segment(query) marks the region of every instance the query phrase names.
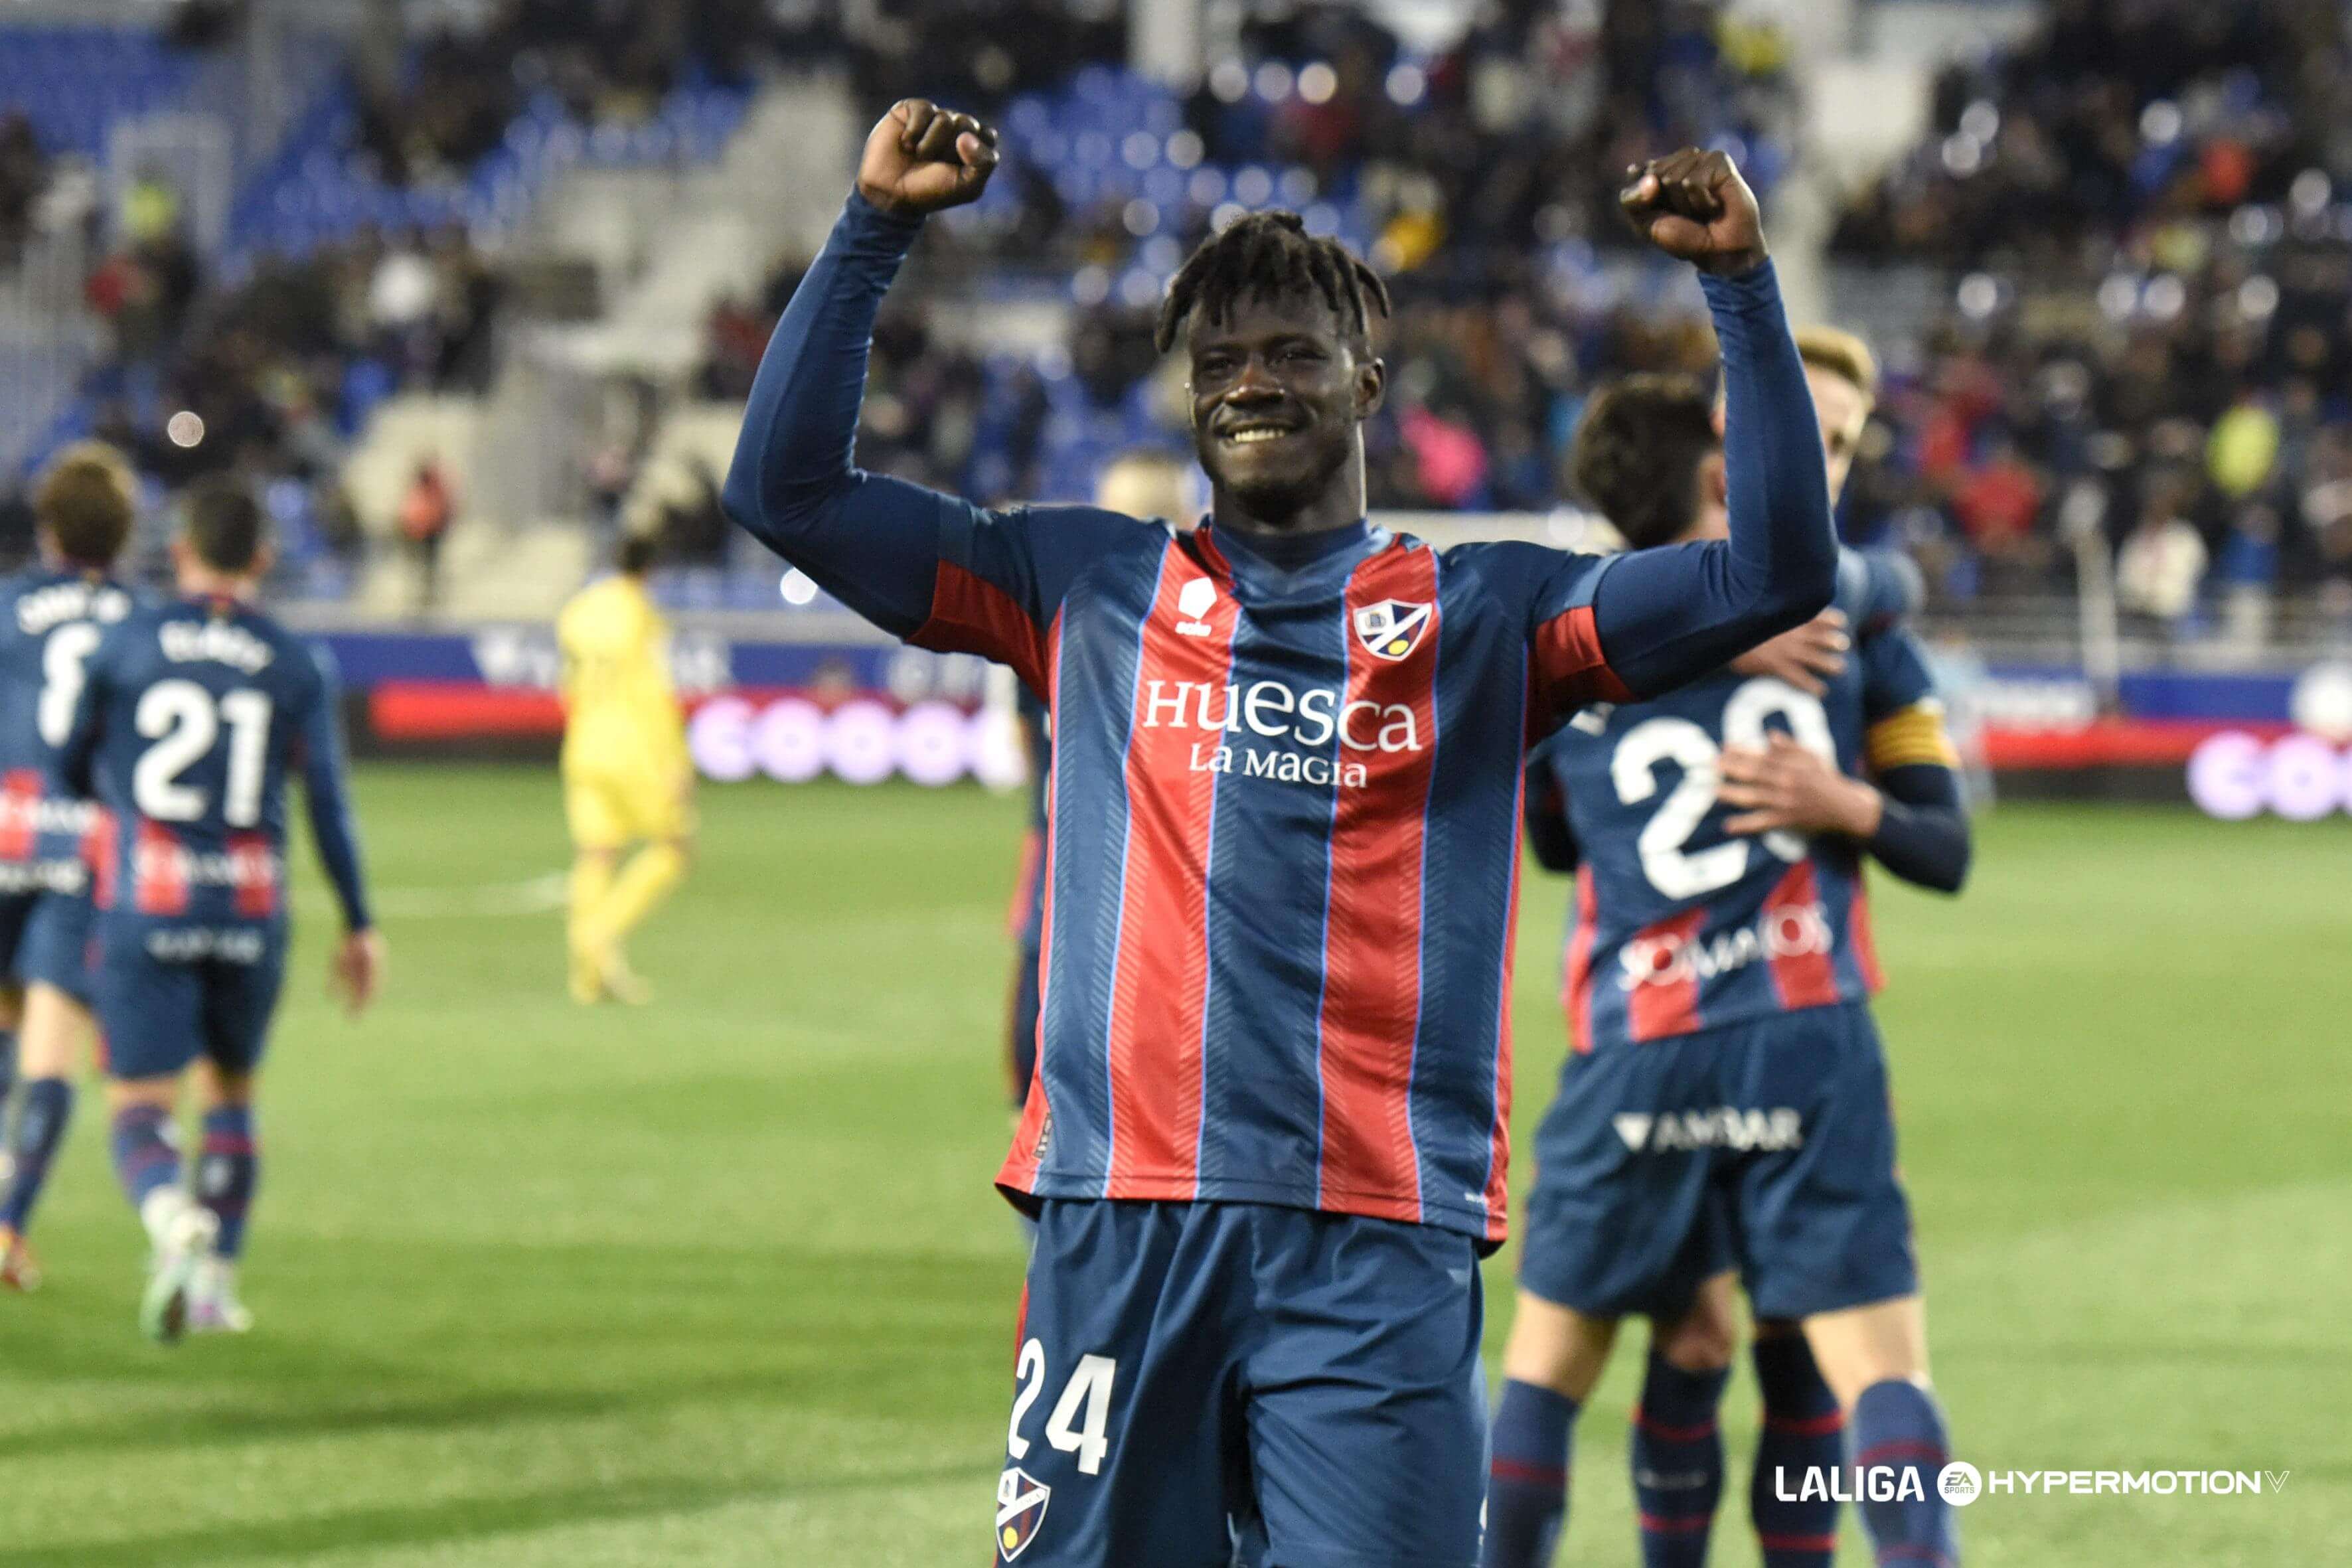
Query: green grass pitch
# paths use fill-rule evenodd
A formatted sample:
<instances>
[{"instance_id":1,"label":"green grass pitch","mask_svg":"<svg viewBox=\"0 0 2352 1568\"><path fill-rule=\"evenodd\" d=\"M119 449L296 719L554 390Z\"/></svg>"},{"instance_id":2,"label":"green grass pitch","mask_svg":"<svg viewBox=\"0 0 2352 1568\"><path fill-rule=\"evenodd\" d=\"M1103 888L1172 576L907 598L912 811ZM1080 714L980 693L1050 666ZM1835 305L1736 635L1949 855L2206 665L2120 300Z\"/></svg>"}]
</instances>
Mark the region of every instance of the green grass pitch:
<instances>
[{"instance_id":1,"label":"green grass pitch","mask_svg":"<svg viewBox=\"0 0 2352 1568\"><path fill-rule=\"evenodd\" d=\"M1007 1135L999 1057L1016 803L969 792L749 785L707 792L701 863L635 950L663 994L650 1011L578 1010L563 1001L556 919L514 909L564 858L552 773L530 769L365 768L359 787L394 955L389 1000L355 1027L322 998L324 914L314 884L262 1105L268 1162L247 1279L257 1333L158 1351L132 1330L140 1238L105 1170L103 1117L90 1096L38 1226L49 1288L0 1302L0 1568L145 1568L152 1564L791 1564L929 1568L981 1562L1002 1448L1021 1256L1013 1220L988 1184ZM2352 1559L2352 832L2346 824L2220 826L2174 812L2011 807L1986 821L1971 892L1954 905L1881 887L1878 924L1892 987L1884 1003L1929 1293L1935 1362L1960 1455L1988 1468L2289 1470L2283 1494L2230 1498L1988 1498L1961 1519L1972 1566L2273 1568ZM1637 1335L1584 1418L1566 1563L1633 1559L1622 1454ZM1545 1100L1562 1042L1553 994L1562 889L1529 880L1518 975L1521 1137ZM1726 1413L1733 1459L1714 1561L1754 1563L1743 1499L1753 1399L1743 1371ZM1510 1251L1489 1274L1491 1301L1508 1301ZM1843 1564L1866 1561L1849 1511Z\"/></svg>"}]
</instances>

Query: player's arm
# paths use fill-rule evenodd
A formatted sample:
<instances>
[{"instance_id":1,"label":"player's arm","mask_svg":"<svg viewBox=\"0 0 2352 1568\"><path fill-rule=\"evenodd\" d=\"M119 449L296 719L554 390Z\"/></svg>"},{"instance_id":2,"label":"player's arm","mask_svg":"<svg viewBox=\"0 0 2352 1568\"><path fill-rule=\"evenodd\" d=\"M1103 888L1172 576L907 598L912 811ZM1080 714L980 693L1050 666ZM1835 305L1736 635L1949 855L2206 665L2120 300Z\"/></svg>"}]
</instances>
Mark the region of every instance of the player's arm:
<instances>
[{"instance_id":1,"label":"player's arm","mask_svg":"<svg viewBox=\"0 0 2352 1568\"><path fill-rule=\"evenodd\" d=\"M732 519L845 605L887 631L928 647L980 653L1013 666L1034 689L1043 689L1045 635L1071 572L1101 547L1107 528L1134 524L1084 507L995 511L854 467L853 447L877 309L928 213L976 198L997 161L994 132L974 120L913 99L896 105L869 136L853 193L824 250L799 286L760 365L722 499Z\"/></svg>"},{"instance_id":2,"label":"player's arm","mask_svg":"<svg viewBox=\"0 0 2352 1568\"><path fill-rule=\"evenodd\" d=\"M1784 734L1775 733L1764 748L1727 748L1720 762L1719 798L1738 810L1725 824L1727 832L1743 835L1782 830L1842 834L1856 841L1898 878L1941 892L1958 892L1965 882L1972 854L1972 840L1956 752L1946 731L1924 658L1911 634L1897 628L1864 643L1866 759L1872 778L1855 779Z\"/></svg>"},{"instance_id":3,"label":"player's arm","mask_svg":"<svg viewBox=\"0 0 2352 1568\"><path fill-rule=\"evenodd\" d=\"M1556 713L1583 701L1654 696L1719 668L1742 652L1809 619L1829 605L1836 584L1837 555L1821 446L1807 383L1766 250L1755 198L1725 154L1685 151L1643 167L1620 199L1630 219L1661 249L1696 265L1721 349L1729 540L1630 552L1601 567L1564 565L1535 632L1539 670ZM1566 620L1578 607L1570 584L1583 575L1590 613L1580 626Z\"/></svg>"},{"instance_id":4,"label":"player's arm","mask_svg":"<svg viewBox=\"0 0 2352 1568\"><path fill-rule=\"evenodd\" d=\"M1837 603L1853 606L1853 616L1838 607L1827 608L1809 621L1764 642L1731 661L1727 668L1739 674L1769 676L1817 698L1825 694L1830 681L1844 670L1854 636L1872 636L1894 626L1916 613L1924 601L1924 581L1910 559L1889 551L1840 550Z\"/></svg>"},{"instance_id":5,"label":"player's arm","mask_svg":"<svg viewBox=\"0 0 2352 1568\"><path fill-rule=\"evenodd\" d=\"M306 805L314 843L342 913L345 933L331 960L331 982L354 1016L366 1007L380 983L384 952L369 905L357 830L347 783L346 751L338 706L339 687L324 658L319 658L315 688L299 718L295 751L303 777Z\"/></svg>"},{"instance_id":6,"label":"player's arm","mask_svg":"<svg viewBox=\"0 0 2352 1568\"><path fill-rule=\"evenodd\" d=\"M1566 797L1545 749L1540 747L1527 762L1522 806L1527 841L1538 864L1549 871L1564 874L1575 871L1580 862L1580 847L1568 816Z\"/></svg>"}]
</instances>

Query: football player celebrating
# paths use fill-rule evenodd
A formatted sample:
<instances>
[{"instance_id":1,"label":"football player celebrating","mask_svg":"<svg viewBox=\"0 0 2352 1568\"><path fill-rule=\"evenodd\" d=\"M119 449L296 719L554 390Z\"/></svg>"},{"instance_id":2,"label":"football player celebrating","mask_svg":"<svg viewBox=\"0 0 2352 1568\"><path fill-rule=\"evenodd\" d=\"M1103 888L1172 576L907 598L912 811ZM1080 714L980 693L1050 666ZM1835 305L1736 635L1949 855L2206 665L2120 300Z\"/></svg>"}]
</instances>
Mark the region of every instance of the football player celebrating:
<instances>
[{"instance_id":1,"label":"football player celebrating","mask_svg":"<svg viewBox=\"0 0 2352 1568\"><path fill-rule=\"evenodd\" d=\"M908 100L875 127L845 215L783 316L760 371L725 495L731 515L850 607L909 642L999 658L1048 700L1053 715L1038 1067L1000 1186L1037 1218L995 1527L999 1555L1032 1564L1187 1568L1224 1561L1237 1532L1247 1562L1413 1568L1475 1562L1485 1488L1479 1258L1506 1235L1509 979L1526 739L1587 704L1669 690L1823 608L1837 563L1816 433L1752 195L1723 154L1685 151L1635 172L1622 200L1651 240L1698 266L1725 353L1730 538L1603 559L1511 542L1437 550L1367 521L1362 432L1388 385L1370 338L1387 299L1377 275L1286 212L1249 215L1202 244L1169 287L1158 339L1186 356L1194 448L1210 482L1209 519L1189 534L1091 508L988 509L854 468L850 456L877 306L928 214L977 196L999 159L994 132L971 118Z\"/></svg>"}]
</instances>

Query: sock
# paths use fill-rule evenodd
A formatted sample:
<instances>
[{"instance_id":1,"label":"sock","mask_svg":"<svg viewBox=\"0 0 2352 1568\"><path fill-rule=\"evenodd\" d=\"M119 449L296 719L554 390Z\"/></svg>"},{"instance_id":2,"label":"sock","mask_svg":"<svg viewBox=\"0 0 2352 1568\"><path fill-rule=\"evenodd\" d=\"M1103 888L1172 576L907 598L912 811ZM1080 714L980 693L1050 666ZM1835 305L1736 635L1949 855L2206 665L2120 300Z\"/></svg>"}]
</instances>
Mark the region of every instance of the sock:
<instances>
[{"instance_id":1,"label":"sock","mask_svg":"<svg viewBox=\"0 0 2352 1568\"><path fill-rule=\"evenodd\" d=\"M1751 1517L1759 1538L1764 1568L1829 1568L1834 1552L1838 1503L1831 1486L1843 1460L1843 1417L1801 1334L1758 1338L1752 1351L1764 1410L1751 1481ZM1801 1497L1808 1470L1817 1471L1821 1486L1817 1495Z\"/></svg>"},{"instance_id":2,"label":"sock","mask_svg":"<svg viewBox=\"0 0 2352 1568\"><path fill-rule=\"evenodd\" d=\"M111 1153L117 1175L131 1205L144 1215L148 1199L158 1191L179 1184L181 1173L177 1138L170 1112L153 1106L135 1105L116 1111L111 1126Z\"/></svg>"},{"instance_id":3,"label":"sock","mask_svg":"<svg viewBox=\"0 0 2352 1568\"><path fill-rule=\"evenodd\" d=\"M1947 1434L1939 1408L1928 1392L1906 1381L1885 1380L1868 1386L1855 1402L1851 1425L1854 1465L1864 1469L1884 1466L1898 1472L1892 1491L1900 1494L1915 1490L1903 1483L1902 1471L1916 1473L1918 1496L1896 1496L1886 1501L1871 1501L1866 1489L1858 1506L1881 1568L1956 1568L1960 1558L1952 1510L1937 1492L1938 1474L1948 1458Z\"/></svg>"},{"instance_id":4,"label":"sock","mask_svg":"<svg viewBox=\"0 0 2352 1568\"><path fill-rule=\"evenodd\" d=\"M1492 1421L1490 1478L1482 1568L1547 1568L1565 1524L1572 1429L1579 1402L1548 1388L1517 1380L1506 1380Z\"/></svg>"},{"instance_id":5,"label":"sock","mask_svg":"<svg viewBox=\"0 0 2352 1568\"><path fill-rule=\"evenodd\" d=\"M614 861L611 856L583 855L575 858L569 879L568 932L570 943L575 950L588 945L596 927L596 915L613 888Z\"/></svg>"},{"instance_id":6,"label":"sock","mask_svg":"<svg viewBox=\"0 0 2352 1568\"><path fill-rule=\"evenodd\" d=\"M61 1145L71 1114L75 1095L73 1083L65 1079L38 1079L26 1081L20 1089L18 1110L11 1150L15 1170L0 1205L0 1227L24 1234L57 1150Z\"/></svg>"},{"instance_id":7,"label":"sock","mask_svg":"<svg viewBox=\"0 0 2352 1568\"><path fill-rule=\"evenodd\" d=\"M685 854L673 844L649 844L631 857L594 914L595 934L604 941L618 941L644 921L685 876L688 863Z\"/></svg>"},{"instance_id":8,"label":"sock","mask_svg":"<svg viewBox=\"0 0 2352 1568\"><path fill-rule=\"evenodd\" d=\"M1644 1568L1700 1568L1706 1558L1713 1515L1721 1492L1724 1462L1716 1414L1729 1371L1691 1372L1677 1368L1654 1352L1649 1358L1641 1400L1634 1412L1630 1450Z\"/></svg>"},{"instance_id":9,"label":"sock","mask_svg":"<svg viewBox=\"0 0 2352 1568\"><path fill-rule=\"evenodd\" d=\"M202 1152L198 1167L197 1197L219 1220L215 1249L222 1258L233 1260L239 1257L250 1204L257 1184L258 1154L250 1106L229 1105L214 1108L205 1115Z\"/></svg>"}]
</instances>

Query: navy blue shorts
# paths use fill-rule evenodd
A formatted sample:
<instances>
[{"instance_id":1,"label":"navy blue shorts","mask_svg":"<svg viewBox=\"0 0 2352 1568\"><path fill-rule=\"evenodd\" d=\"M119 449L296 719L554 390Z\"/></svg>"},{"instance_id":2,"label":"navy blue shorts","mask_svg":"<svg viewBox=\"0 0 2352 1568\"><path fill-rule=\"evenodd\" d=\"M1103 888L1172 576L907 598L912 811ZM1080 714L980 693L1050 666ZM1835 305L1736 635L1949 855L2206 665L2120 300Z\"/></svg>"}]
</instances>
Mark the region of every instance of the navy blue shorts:
<instances>
[{"instance_id":1,"label":"navy blue shorts","mask_svg":"<svg viewBox=\"0 0 2352 1568\"><path fill-rule=\"evenodd\" d=\"M232 1073L250 1073L261 1061L283 976L288 935L283 923L211 926L175 925L108 912L97 921L99 955L91 994L111 1078L131 1079L173 1076L202 1058Z\"/></svg>"},{"instance_id":2,"label":"navy blue shorts","mask_svg":"<svg viewBox=\"0 0 2352 1568\"><path fill-rule=\"evenodd\" d=\"M1472 1568L1478 1560L1486 1460L1486 1412L1479 1350L1483 1307L1475 1240L1437 1227L1259 1205L1045 1201L1028 1275L1006 1460L994 1509L998 1562L1066 1568Z\"/></svg>"},{"instance_id":3,"label":"navy blue shorts","mask_svg":"<svg viewBox=\"0 0 2352 1568\"><path fill-rule=\"evenodd\" d=\"M1908 1204L1897 1177L1895 1137L1883 1050L1866 1005L1811 1008L1662 1040L1610 1046L1570 1058L1536 1137L1537 1177L1523 1227L1520 1285L1534 1295L1593 1317L1679 1316L1704 1279L1735 1267L1759 1317L1789 1320L1909 1295L1918 1289Z\"/></svg>"},{"instance_id":4,"label":"navy blue shorts","mask_svg":"<svg viewBox=\"0 0 2352 1568\"><path fill-rule=\"evenodd\" d=\"M94 909L87 894L50 890L0 897L0 967L14 984L26 986L37 981L51 984L87 1005L90 997Z\"/></svg>"}]
</instances>

